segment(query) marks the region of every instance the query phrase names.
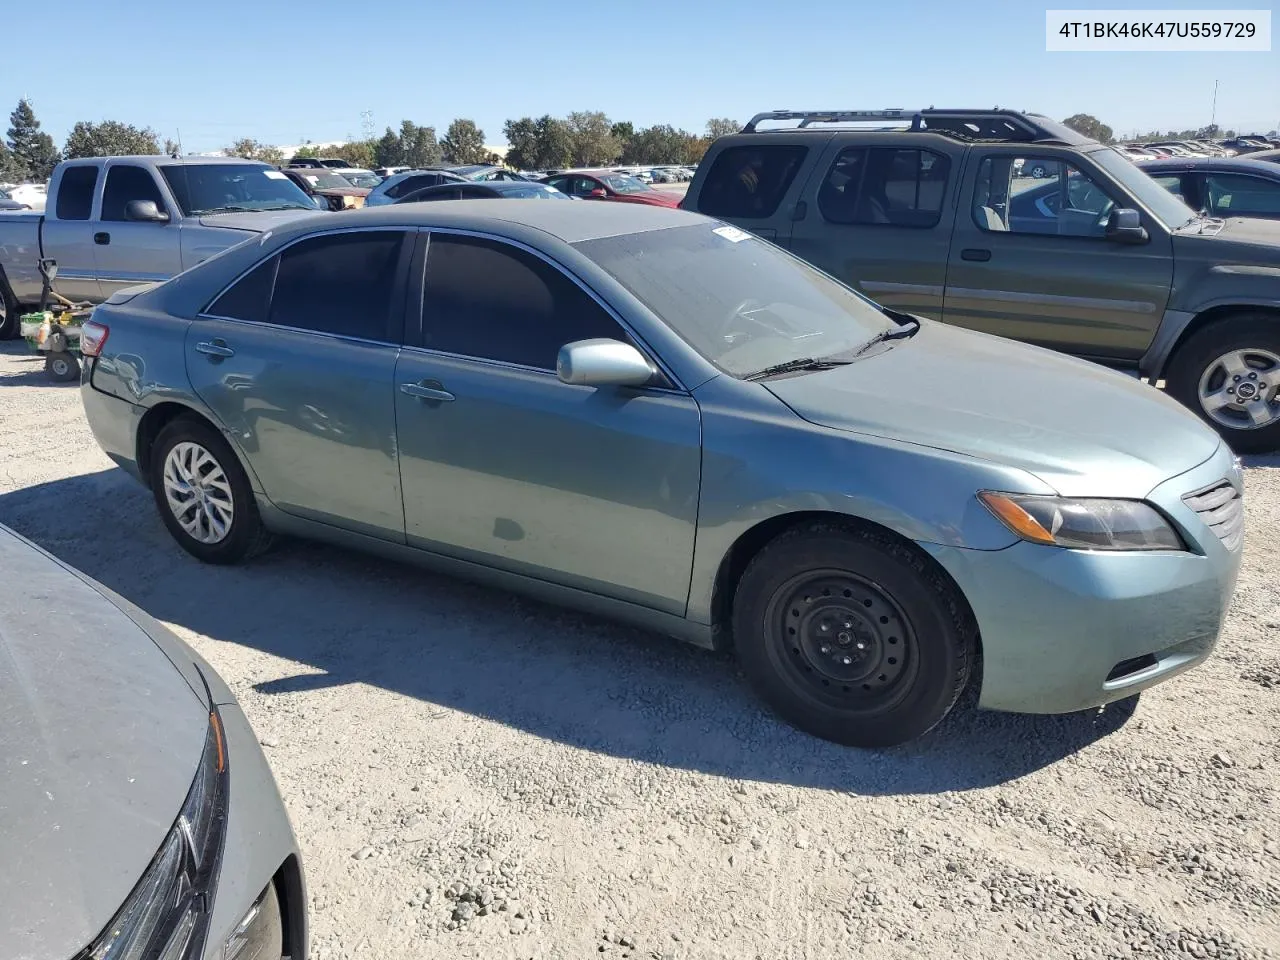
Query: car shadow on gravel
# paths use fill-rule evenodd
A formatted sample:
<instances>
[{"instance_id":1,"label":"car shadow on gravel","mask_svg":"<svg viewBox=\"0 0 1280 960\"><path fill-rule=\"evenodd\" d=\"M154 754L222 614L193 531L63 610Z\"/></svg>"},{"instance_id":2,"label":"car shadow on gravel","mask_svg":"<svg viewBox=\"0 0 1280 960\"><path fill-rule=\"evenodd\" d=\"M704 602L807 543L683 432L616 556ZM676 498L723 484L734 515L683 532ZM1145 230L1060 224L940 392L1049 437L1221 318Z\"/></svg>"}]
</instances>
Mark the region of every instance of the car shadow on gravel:
<instances>
[{"instance_id":1,"label":"car shadow on gravel","mask_svg":"<svg viewBox=\"0 0 1280 960\"><path fill-rule=\"evenodd\" d=\"M0 496L0 520L158 618L220 641L257 649L303 665L279 664L282 675L254 686L263 694L286 696L347 684L370 684L590 751L732 778L801 785L868 795L959 791L1004 783L1045 767L1115 732L1133 714L1136 698L1103 711L1062 716L1028 716L978 712L970 700L936 731L912 745L875 753L839 747L795 731L767 713L748 690L731 657L397 564L317 544L288 542L246 567L205 567L182 552L165 531L148 493L116 469L29 487Z\"/></svg>"},{"instance_id":2,"label":"car shadow on gravel","mask_svg":"<svg viewBox=\"0 0 1280 960\"><path fill-rule=\"evenodd\" d=\"M37 386L70 387L79 385L78 381L58 381L45 371L45 355L36 352L23 340L0 341L0 355L13 356L28 362L20 372L0 374L0 387Z\"/></svg>"}]
</instances>

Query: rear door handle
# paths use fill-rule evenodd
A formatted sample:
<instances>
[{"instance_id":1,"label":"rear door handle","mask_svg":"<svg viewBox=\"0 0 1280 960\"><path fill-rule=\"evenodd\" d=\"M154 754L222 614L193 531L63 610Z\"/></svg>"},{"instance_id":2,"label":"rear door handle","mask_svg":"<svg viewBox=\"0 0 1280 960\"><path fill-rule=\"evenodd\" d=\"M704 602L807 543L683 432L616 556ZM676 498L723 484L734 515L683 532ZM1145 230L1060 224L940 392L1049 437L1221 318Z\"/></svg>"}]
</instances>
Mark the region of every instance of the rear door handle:
<instances>
[{"instance_id":1,"label":"rear door handle","mask_svg":"<svg viewBox=\"0 0 1280 960\"><path fill-rule=\"evenodd\" d=\"M110 234L107 232L96 232L93 236L94 243L98 245L108 245L110 242Z\"/></svg>"},{"instance_id":2,"label":"rear door handle","mask_svg":"<svg viewBox=\"0 0 1280 960\"><path fill-rule=\"evenodd\" d=\"M966 248L961 251L961 259L968 261L975 261L983 262L991 260L991 251L986 249Z\"/></svg>"},{"instance_id":3,"label":"rear door handle","mask_svg":"<svg viewBox=\"0 0 1280 960\"><path fill-rule=\"evenodd\" d=\"M195 348L197 352L204 354L213 358L229 358L235 356L235 351L226 345L224 341L218 340L210 342L201 342L197 343Z\"/></svg>"},{"instance_id":4,"label":"rear door handle","mask_svg":"<svg viewBox=\"0 0 1280 960\"><path fill-rule=\"evenodd\" d=\"M453 401L455 398L453 394L443 389L439 381L429 381L425 380L417 383L404 383L400 384L400 390L407 395L427 400L444 401Z\"/></svg>"}]
</instances>

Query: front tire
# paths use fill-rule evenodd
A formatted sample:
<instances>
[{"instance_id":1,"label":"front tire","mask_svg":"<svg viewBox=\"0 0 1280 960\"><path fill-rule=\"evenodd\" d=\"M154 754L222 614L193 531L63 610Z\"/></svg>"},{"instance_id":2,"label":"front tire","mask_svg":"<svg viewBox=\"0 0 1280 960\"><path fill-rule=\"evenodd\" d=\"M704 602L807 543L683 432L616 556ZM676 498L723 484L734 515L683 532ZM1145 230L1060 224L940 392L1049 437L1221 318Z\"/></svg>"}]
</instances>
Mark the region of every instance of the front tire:
<instances>
[{"instance_id":1,"label":"front tire","mask_svg":"<svg viewBox=\"0 0 1280 960\"><path fill-rule=\"evenodd\" d=\"M21 329L20 309L16 299L10 291L6 280L0 275L0 341L8 340L17 338Z\"/></svg>"},{"instance_id":2,"label":"front tire","mask_svg":"<svg viewBox=\"0 0 1280 960\"><path fill-rule=\"evenodd\" d=\"M270 545L270 536L262 525L248 478L233 450L221 435L206 422L183 415L164 426L155 440L150 457L150 478L153 495L165 525L182 548L205 563L233 564L250 558Z\"/></svg>"},{"instance_id":3,"label":"front tire","mask_svg":"<svg viewBox=\"0 0 1280 960\"><path fill-rule=\"evenodd\" d=\"M958 590L928 560L904 544L878 532L826 524L794 528L767 545L749 564L734 595L733 638L742 667L754 689L784 720L813 735L845 745L870 748L893 746L922 736L948 714L969 680L976 656L976 627Z\"/></svg>"},{"instance_id":4,"label":"front tire","mask_svg":"<svg viewBox=\"0 0 1280 960\"><path fill-rule=\"evenodd\" d=\"M1166 376L1168 392L1219 432L1233 450L1243 453L1264 452L1280 449L1280 319L1264 313L1245 313L1211 324L1193 334L1174 354Z\"/></svg>"}]
</instances>

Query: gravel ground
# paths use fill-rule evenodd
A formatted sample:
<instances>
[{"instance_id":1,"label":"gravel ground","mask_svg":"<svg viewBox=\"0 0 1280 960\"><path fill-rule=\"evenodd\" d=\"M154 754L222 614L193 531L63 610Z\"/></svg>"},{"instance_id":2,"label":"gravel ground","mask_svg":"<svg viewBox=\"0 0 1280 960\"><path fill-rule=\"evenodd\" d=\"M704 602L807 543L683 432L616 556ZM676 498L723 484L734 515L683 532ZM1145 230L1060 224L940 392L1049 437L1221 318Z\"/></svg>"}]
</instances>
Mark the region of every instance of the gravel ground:
<instances>
[{"instance_id":1,"label":"gravel ground","mask_svg":"<svg viewBox=\"0 0 1280 960\"><path fill-rule=\"evenodd\" d=\"M75 387L53 385L21 343L0 346L0 519L169 623L222 673L238 695L271 761L304 851L316 958L819 958L1176 957L1280 957L1280 748L1280 608L1271 574L1279 558L1280 458L1253 460L1248 471L1246 567L1218 653L1201 668L1115 709L1088 715L1029 717L962 712L919 744L879 754L847 750L798 734L760 710L727 657L351 553L308 544L288 544L245 569L204 568L178 549L161 526L148 494L111 466L90 438Z\"/></svg>"}]
</instances>

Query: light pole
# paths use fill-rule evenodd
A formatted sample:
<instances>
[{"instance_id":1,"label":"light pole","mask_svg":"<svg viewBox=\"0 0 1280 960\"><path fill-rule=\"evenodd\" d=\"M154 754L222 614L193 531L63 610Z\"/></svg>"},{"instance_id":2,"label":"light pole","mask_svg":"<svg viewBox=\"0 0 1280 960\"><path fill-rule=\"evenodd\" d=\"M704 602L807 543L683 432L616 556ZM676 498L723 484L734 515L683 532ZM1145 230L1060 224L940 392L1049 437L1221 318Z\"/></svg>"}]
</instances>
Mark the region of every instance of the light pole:
<instances>
[{"instance_id":1,"label":"light pole","mask_svg":"<svg viewBox=\"0 0 1280 960\"><path fill-rule=\"evenodd\" d=\"M1211 122L1210 126L1212 127L1216 125L1216 101L1218 92L1219 80L1215 80L1212 110L1211 113Z\"/></svg>"}]
</instances>

